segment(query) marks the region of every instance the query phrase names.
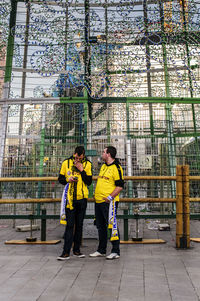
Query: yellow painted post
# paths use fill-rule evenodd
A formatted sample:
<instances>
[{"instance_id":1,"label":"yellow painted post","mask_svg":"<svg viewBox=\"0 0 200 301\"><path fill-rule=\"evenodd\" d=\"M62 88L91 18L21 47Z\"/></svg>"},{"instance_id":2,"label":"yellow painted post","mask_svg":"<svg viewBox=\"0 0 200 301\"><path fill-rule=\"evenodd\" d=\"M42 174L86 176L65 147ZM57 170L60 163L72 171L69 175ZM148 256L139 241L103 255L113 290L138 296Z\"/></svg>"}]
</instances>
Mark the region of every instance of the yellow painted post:
<instances>
[{"instance_id":1,"label":"yellow painted post","mask_svg":"<svg viewBox=\"0 0 200 301\"><path fill-rule=\"evenodd\" d=\"M181 248L181 242L183 235L183 186L182 171L182 167L181 165L177 165L176 168L176 246L177 248Z\"/></svg>"},{"instance_id":2,"label":"yellow painted post","mask_svg":"<svg viewBox=\"0 0 200 301\"><path fill-rule=\"evenodd\" d=\"M186 248L190 248L190 211L189 192L189 165L185 165L184 167L183 165L183 229L184 247Z\"/></svg>"}]
</instances>

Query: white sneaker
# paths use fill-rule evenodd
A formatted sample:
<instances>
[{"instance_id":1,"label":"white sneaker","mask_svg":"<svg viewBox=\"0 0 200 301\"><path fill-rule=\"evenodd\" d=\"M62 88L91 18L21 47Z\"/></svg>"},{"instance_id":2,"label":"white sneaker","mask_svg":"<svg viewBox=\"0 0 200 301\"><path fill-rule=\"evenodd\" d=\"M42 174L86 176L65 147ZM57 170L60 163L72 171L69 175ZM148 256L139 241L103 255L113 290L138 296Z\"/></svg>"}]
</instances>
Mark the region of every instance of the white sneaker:
<instances>
[{"instance_id":1,"label":"white sneaker","mask_svg":"<svg viewBox=\"0 0 200 301\"><path fill-rule=\"evenodd\" d=\"M102 257L107 255L105 254L103 254L97 251L95 252L90 254L89 256L92 257Z\"/></svg>"},{"instance_id":2,"label":"white sneaker","mask_svg":"<svg viewBox=\"0 0 200 301\"><path fill-rule=\"evenodd\" d=\"M106 259L111 260L121 258L119 257L121 256L116 253L112 253L106 257Z\"/></svg>"}]
</instances>

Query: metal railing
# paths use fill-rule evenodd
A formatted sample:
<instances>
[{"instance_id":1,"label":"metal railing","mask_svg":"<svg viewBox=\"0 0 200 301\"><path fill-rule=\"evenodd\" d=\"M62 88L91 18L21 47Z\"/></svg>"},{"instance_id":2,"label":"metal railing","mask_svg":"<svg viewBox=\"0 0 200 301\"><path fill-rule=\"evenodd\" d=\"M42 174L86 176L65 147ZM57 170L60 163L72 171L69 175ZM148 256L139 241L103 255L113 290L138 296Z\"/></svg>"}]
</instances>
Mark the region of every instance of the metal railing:
<instances>
[{"instance_id":1,"label":"metal railing","mask_svg":"<svg viewBox=\"0 0 200 301\"><path fill-rule=\"evenodd\" d=\"M134 181L152 181L156 180L163 181L176 181L176 198L165 198L161 197L153 198L130 198L124 197L120 198L120 202L131 203L176 203L176 214L171 217L176 217L176 248L190 248L190 202L199 202L200 198L189 198L189 181L191 180L200 181L200 176L189 176L189 165L177 165L176 168L176 176L124 176L125 181L131 180ZM26 199L0 199L0 204L9 204L32 203L53 203L62 201L60 198L28 198ZM30 218L35 219L41 219L43 226L46 219L56 219L60 217L56 215L47 215L43 209L42 214L32 215L11 215L13 216L5 215L0 215L1 219L15 218L16 219L26 219ZM0 182L31 182L38 181L36 182L51 181L57 181L57 177L31 177L29 178L0 178ZM124 218L124 240L128 240L128 219L135 217L133 215L129 216L126 211L124 215L119 215L119 218ZM46 238L46 234L44 233L44 229L41 228L41 236L43 239ZM89 198L87 202L94 202L94 198ZM93 180L96 181L98 177L93 175ZM147 218L142 214L140 218ZM164 215L163 217L169 217ZM46 224L45 226L45 232L46 230ZM156 218L157 216L153 216Z\"/></svg>"}]
</instances>

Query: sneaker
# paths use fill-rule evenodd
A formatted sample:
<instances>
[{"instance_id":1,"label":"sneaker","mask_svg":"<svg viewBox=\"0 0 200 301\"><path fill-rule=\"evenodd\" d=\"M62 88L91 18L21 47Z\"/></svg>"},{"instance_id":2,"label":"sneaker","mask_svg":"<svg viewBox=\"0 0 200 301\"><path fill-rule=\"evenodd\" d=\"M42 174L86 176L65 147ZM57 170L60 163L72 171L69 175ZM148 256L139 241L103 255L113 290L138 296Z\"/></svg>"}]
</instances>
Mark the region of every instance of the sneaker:
<instances>
[{"instance_id":1,"label":"sneaker","mask_svg":"<svg viewBox=\"0 0 200 301\"><path fill-rule=\"evenodd\" d=\"M103 254L97 251L95 252L90 254L89 256L92 257L103 257L107 255L105 254Z\"/></svg>"},{"instance_id":2,"label":"sneaker","mask_svg":"<svg viewBox=\"0 0 200 301\"><path fill-rule=\"evenodd\" d=\"M121 258L119 257L121 256L116 253L112 253L106 257L106 259L111 260Z\"/></svg>"},{"instance_id":3,"label":"sneaker","mask_svg":"<svg viewBox=\"0 0 200 301\"><path fill-rule=\"evenodd\" d=\"M61 255L57 257L57 260L66 260L70 259L70 257L68 253L64 254L63 252Z\"/></svg>"},{"instance_id":4,"label":"sneaker","mask_svg":"<svg viewBox=\"0 0 200 301\"><path fill-rule=\"evenodd\" d=\"M73 255L74 256L81 258L84 258L86 256L80 252L74 252Z\"/></svg>"}]
</instances>

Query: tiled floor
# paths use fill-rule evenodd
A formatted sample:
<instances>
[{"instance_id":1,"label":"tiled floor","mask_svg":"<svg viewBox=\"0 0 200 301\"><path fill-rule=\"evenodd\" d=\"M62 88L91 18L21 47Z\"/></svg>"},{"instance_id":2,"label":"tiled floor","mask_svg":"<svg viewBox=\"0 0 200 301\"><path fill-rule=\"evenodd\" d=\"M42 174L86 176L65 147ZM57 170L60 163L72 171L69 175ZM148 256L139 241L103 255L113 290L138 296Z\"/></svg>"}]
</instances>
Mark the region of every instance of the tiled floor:
<instances>
[{"instance_id":1,"label":"tiled floor","mask_svg":"<svg viewBox=\"0 0 200 301\"><path fill-rule=\"evenodd\" d=\"M12 227L11 222L1 221L0 228L0 300L5 301L9 300L16 301L62 301L143 301L166 301L170 300L177 301L193 301L200 300L200 244L192 242L189 250L177 250L175 247L175 220L170 220L171 231L161 231L148 229L148 223L144 221L140 221L140 233L145 238L161 238L167 241L165 244L146 245L141 244L139 245L126 244L121 245L121 256L118 260L108 261L104 258L89 258L89 253L95 251L98 243L97 239L84 239L82 249L86 257L82 259L71 256L70 260L63 262L57 261L56 258L62 252L62 243L55 245L5 245L4 241L14 239L22 239L29 235L29 233L17 232ZM47 239L62 239L64 228L56 221L48 222L47 229ZM200 237L200 221L191 221L191 237ZM32 233L40 239L40 231ZM109 244L108 253L110 248L110 242Z\"/></svg>"}]
</instances>

